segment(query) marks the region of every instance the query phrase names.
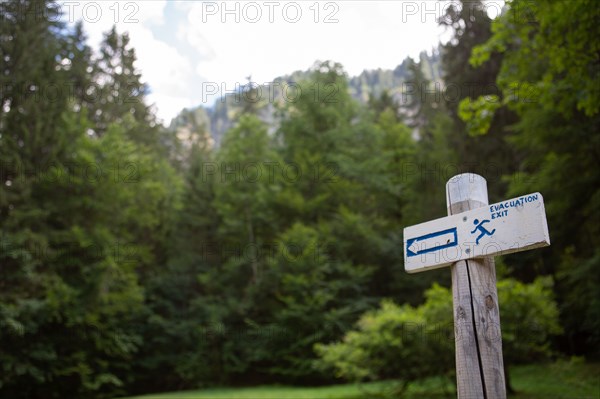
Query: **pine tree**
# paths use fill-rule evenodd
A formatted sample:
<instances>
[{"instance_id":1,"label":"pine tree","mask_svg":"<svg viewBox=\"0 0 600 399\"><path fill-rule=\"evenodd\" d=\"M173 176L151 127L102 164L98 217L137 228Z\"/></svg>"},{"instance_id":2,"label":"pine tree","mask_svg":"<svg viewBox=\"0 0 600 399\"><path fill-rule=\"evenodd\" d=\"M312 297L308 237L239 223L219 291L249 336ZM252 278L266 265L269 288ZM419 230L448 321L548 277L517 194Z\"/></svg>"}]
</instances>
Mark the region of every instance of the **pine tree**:
<instances>
[{"instance_id":1,"label":"pine tree","mask_svg":"<svg viewBox=\"0 0 600 399\"><path fill-rule=\"evenodd\" d=\"M150 108L146 103L146 98L149 92L148 85L141 80L141 72L137 69L135 49L131 47L128 33L119 34L114 26L109 32L105 33L104 38L100 46L100 57L95 61L94 76L95 87L98 92L94 94L94 100L91 106L91 118L94 123L96 134L102 135L111 123L122 123L128 116L132 116L136 123L127 133L128 137L137 143L161 152L165 153L164 145L172 140L167 133L157 122L155 117Z\"/></svg>"},{"instance_id":2,"label":"pine tree","mask_svg":"<svg viewBox=\"0 0 600 399\"><path fill-rule=\"evenodd\" d=\"M148 265L159 262L154 249L164 238L169 212L177 195L176 181L167 164L141 151L139 145L126 137L125 132L135 124L131 116L123 118L119 126L109 123L101 137L88 134L94 125L87 120L85 88L90 78L89 49L85 47L81 26L71 30L52 16L54 7L49 1L2 2L2 74L8 83L2 93L2 113L0 117L0 240L1 244L0 297L0 361L4 368L0 380L0 395L13 398L111 397L124 393L123 387L129 377L132 356L140 347L142 338L134 327L143 307L143 295L136 271L148 271Z\"/></svg>"},{"instance_id":3,"label":"pine tree","mask_svg":"<svg viewBox=\"0 0 600 399\"><path fill-rule=\"evenodd\" d=\"M495 83L500 69L502 55L499 51L492 53L486 62L474 67L469 61L473 48L483 43L492 36L491 21L486 12L486 8L481 0L464 0L448 7L445 15L441 18L440 23L453 30L453 38L441 49L443 75L438 90L445 101L446 107L452 118L453 126L449 133L450 145L455 148L458 155L458 171L477 173L486 178L491 200L503 198L506 190L502 177L513 173L519 156L513 147L506 140L508 133L508 126L517 121L514 113L505 107L500 107L495 113L487 134L483 135L475 130L470 130L460 116L459 105L479 98L488 106L500 106L502 94Z\"/></svg>"}]
</instances>

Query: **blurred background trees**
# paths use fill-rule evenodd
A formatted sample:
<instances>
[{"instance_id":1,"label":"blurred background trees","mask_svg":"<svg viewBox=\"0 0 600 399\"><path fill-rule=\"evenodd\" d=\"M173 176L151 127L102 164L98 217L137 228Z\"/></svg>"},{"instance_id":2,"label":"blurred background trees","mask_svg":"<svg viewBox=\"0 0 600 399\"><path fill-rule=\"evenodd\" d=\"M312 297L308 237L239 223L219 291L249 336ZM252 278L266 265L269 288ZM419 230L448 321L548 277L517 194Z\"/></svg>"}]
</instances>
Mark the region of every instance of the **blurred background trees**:
<instances>
[{"instance_id":1,"label":"blurred background trees","mask_svg":"<svg viewBox=\"0 0 600 399\"><path fill-rule=\"evenodd\" d=\"M537 190L544 194L553 246L546 249L504 258L499 264L499 292L506 363L527 362L561 354L597 357L600 348L599 199L599 92L598 9L590 0L563 2L515 0L508 2L504 14L491 22L479 2L464 3L462 9L450 8L443 22L453 33L453 39L436 54L402 62L396 70L351 78L334 61L317 62L311 70L291 77L303 94L296 99L266 104L247 103L252 97L242 96L223 137L210 137L211 118L200 110L185 110L169 130L156 122L127 35L109 30L97 55L87 46L81 25L68 26L42 16L49 3L22 0L1 3L0 195L0 395L13 398L102 397L221 384L287 383L316 384L347 380L397 378L405 380L453 373L452 311L447 269L408 277L403 268L402 230L405 226L445 215L444 184L451 176L468 170L488 179L491 202ZM450 86L466 89L450 96ZM231 95L221 107L233 106ZM189 140L180 138L184 126Z\"/></svg>"}]
</instances>

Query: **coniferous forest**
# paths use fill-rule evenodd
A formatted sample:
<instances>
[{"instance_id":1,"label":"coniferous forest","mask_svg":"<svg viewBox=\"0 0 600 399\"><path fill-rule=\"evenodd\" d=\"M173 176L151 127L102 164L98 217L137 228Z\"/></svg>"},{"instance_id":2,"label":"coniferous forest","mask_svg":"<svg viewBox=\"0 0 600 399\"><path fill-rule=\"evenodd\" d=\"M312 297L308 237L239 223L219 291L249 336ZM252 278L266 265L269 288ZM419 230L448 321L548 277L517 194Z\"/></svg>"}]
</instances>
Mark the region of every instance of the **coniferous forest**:
<instances>
[{"instance_id":1,"label":"coniferous forest","mask_svg":"<svg viewBox=\"0 0 600 399\"><path fill-rule=\"evenodd\" d=\"M220 386L288 385L317 386L356 381L413 380L443 375L454 378L454 347L450 272L447 268L409 276L404 270L403 227L446 216L445 183L453 176L468 171L487 178L490 203L534 192L543 193L552 243L551 247L496 258L505 366L541 363L574 357L593 364L600 356L600 9L594 1L511 0L494 20L482 14L475 18L449 6L444 20L453 39L419 60L399 59L399 73L368 73L352 78L336 60L316 61L312 69L281 78L300 87L303 94L294 98L253 96L254 87L227 98L226 127L217 138L204 109L184 110L168 128L158 121L127 34L114 29L106 32L100 49L90 48L82 24L66 24L44 12L47 1L15 0L1 2L0 205L0 398L103 398ZM459 90L436 92L439 83ZM481 6L478 0L462 10Z\"/></svg>"}]
</instances>

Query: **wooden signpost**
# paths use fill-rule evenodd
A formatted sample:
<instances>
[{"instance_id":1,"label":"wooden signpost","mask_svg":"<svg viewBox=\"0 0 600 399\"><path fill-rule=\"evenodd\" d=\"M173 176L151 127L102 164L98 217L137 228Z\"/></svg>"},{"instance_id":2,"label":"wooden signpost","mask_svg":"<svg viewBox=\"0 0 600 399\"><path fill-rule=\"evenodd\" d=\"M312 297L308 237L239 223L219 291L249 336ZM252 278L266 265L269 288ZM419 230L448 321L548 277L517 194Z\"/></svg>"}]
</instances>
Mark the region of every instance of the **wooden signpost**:
<instances>
[{"instance_id":1,"label":"wooden signpost","mask_svg":"<svg viewBox=\"0 0 600 399\"><path fill-rule=\"evenodd\" d=\"M404 258L406 272L413 273L451 265L455 336L457 388L459 399L506 399L501 336L495 269L493 256L517 252L550 245L543 199L540 193L529 194L488 206L487 184L485 179L478 175L467 173L453 177L446 185L448 216L404 229Z\"/></svg>"}]
</instances>

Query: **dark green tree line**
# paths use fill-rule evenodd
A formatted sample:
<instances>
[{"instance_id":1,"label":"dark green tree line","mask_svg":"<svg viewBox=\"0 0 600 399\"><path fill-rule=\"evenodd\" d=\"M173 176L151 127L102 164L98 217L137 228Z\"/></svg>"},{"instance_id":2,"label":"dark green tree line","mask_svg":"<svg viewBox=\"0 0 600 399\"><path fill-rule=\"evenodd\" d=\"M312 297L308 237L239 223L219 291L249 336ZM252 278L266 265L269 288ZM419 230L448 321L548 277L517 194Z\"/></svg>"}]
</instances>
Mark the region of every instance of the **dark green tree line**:
<instances>
[{"instance_id":1,"label":"dark green tree line","mask_svg":"<svg viewBox=\"0 0 600 399\"><path fill-rule=\"evenodd\" d=\"M153 128L148 123L125 115L118 103L104 114L108 122L100 136L91 117L98 104L111 101L111 94L101 89L93 100L86 92L93 78L91 72L93 63L80 26L70 29L51 16L55 9L50 2L17 1L1 3L2 25L2 112L0 116L0 158L2 162L0 192L1 257L0 330L1 391L3 396L18 398L85 397L111 397L120 392L130 379L131 361L145 339L135 325L144 307L143 276L161 259L167 219L176 199L176 178L167 160L158 156L158 142L152 151L130 132Z\"/></svg>"}]
</instances>

